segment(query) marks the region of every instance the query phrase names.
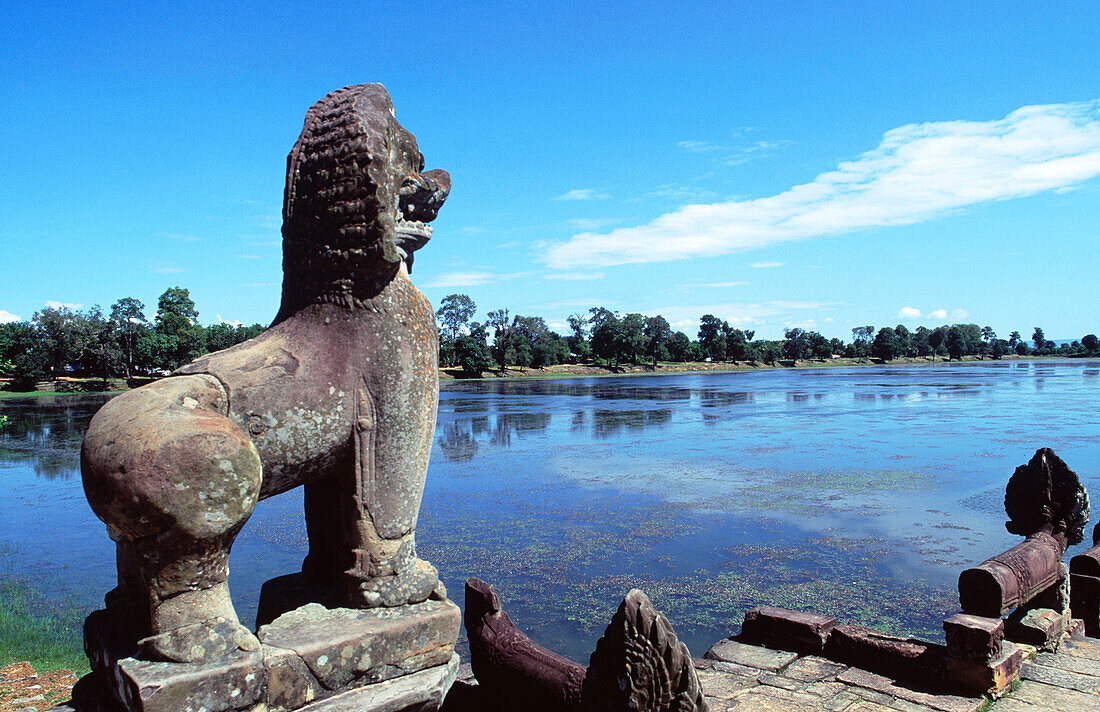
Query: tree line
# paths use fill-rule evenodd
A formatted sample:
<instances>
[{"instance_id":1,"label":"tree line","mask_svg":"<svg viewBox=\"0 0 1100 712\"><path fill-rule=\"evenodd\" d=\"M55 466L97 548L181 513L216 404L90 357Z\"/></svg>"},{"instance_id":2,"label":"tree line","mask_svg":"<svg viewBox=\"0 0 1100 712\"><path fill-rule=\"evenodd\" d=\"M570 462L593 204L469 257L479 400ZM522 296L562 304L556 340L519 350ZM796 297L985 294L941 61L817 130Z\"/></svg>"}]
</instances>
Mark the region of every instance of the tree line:
<instances>
[{"instance_id":1,"label":"tree line","mask_svg":"<svg viewBox=\"0 0 1100 712\"><path fill-rule=\"evenodd\" d=\"M988 326L957 324L935 327L855 327L849 342L799 328L786 329L782 340L755 339L755 331L737 328L709 313L700 317L696 339L673 329L664 317L630 313L623 315L600 306L568 316L568 336L552 331L542 317L511 315L508 309L490 310L484 323L473 320L478 308L468 295L454 294L444 297L436 314L440 333L440 363L474 374L510 367L543 367L563 363L593 363L611 366L665 362L779 363L840 357L888 361L902 357L961 359L966 356L997 359L1007 355L1100 355L1097 336L1091 333L1074 342L1057 346L1036 326L1028 340L1015 330L1004 340ZM98 305L82 311L63 306L43 308L29 320L0 324L0 378L7 378L12 390L33 390L37 382L65 376L99 377L105 383L110 379L163 375L205 353L221 350L255 337L265 329L262 325L239 326L223 323L203 327L187 288L170 287L159 298L153 320L146 318L144 303L132 297L121 298L105 313Z\"/></svg>"},{"instance_id":2,"label":"tree line","mask_svg":"<svg viewBox=\"0 0 1100 712\"><path fill-rule=\"evenodd\" d=\"M144 304L133 296L119 299L106 314L98 304L82 311L63 306L45 308L35 313L32 319L0 324L0 377L13 379L8 386L14 390L33 390L37 382L65 376L99 377L105 385L109 379L163 375L205 353L224 349L252 338L264 330L263 325L240 326L222 323L204 327L198 323L198 313L187 289L176 286L168 289L158 298L157 310L152 322L146 317Z\"/></svg>"},{"instance_id":3,"label":"tree line","mask_svg":"<svg viewBox=\"0 0 1100 712\"><path fill-rule=\"evenodd\" d=\"M507 308L488 312L486 322L472 321L478 307L468 295L454 294L444 297L436 314L440 330L440 362L476 375L496 365L501 371L509 366L541 367L564 363L602 363L608 365L702 361L772 365L803 360L824 360L840 357L888 361L903 357L947 358L959 360L967 356L998 359L1008 355L1100 355L1096 334L1059 346L1046 338L1042 328L1036 326L1029 341L1015 330L1004 340L990 327L973 324L956 324L910 330L904 324L876 329L870 325L853 328L850 343L797 327L786 329L782 340L755 339L755 330L739 329L711 314L701 315L695 340L682 331L674 331L664 317L630 313L622 315L599 306L567 317L570 333L565 337L550 329L543 318L509 314Z\"/></svg>"}]
</instances>

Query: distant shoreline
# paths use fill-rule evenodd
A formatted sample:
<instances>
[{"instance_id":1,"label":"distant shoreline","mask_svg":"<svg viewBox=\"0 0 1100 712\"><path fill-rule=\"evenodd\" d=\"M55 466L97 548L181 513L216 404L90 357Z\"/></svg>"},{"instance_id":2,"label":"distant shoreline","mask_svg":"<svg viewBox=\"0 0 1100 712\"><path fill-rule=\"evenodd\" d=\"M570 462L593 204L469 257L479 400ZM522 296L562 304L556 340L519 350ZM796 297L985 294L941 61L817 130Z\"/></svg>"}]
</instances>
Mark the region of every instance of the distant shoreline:
<instances>
[{"instance_id":1,"label":"distant shoreline","mask_svg":"<svg viewBox=\"0 0 1100 712\"><path fill-rule=\"evenodd\" d=\"M997 360L966 357L962 360L938 359L934 362L924 357L903 357L886 362L843 358L819 361L810 360L797 362L793 365L751 365L747 362L730 363L696 362L659 362L655 370L651 365L625 365L612 367L589 364L564 364L541 368L508 367L505 372L487 371L479 377L466 377L459 368L439 368L440 383L472 382L505 380L621 377L626 376L682 375L696 373L731 373L874 367L922 367L1055 361L1098 360L1097 356L1070 357L1064 356L1023 356L1015 355ZM118 394L132 389L124 388L106 391L41 391L19 392L0 390L0 401L24 398L81 396ZM74 382L100 382L96 379L62 379Z\"/></svg>"},{"instance_id":2,"label":"distant shoreline","mask_svg":"<svg viewBox=\"0 0 1100 712\"><path fill-rule=\"evenodd\" d=\"M656 368L642 364L611 367L588 364L564 364L540 368L508 367L504 372L488 371L477 377L465 376L459 368L440 368L440 382L472 382L498 380L632 376L661 375L679 375L695 373L717 373L804 370L862 367L921 367L1011 363L1080 360L1096 359L1100 357L1034 356L1013 356L1000 359L965 357L961 360L938 359L933 362L925 357L904 357L884 362L879 360L847 358L799 361L791 365L766 365L762 363L751 365L747 362L730 363L726 362L659 362Z\"/></svg>"}]
</instances>

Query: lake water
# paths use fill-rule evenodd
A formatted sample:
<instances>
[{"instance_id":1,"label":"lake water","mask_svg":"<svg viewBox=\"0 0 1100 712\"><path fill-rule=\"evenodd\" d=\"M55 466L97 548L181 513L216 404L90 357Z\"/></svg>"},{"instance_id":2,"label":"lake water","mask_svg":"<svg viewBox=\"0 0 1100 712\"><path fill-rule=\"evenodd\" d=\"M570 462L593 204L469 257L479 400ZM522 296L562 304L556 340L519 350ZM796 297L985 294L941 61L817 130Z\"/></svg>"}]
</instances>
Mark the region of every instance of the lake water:
<instances>
[{"instance_id":1,"label":"lake water","mask_svg":"<svg viewBox=\"0 0 1100 712\"><path fill-rule=\"evenodd\" d=\"M418 531L420 554L438 566L452 596L461 605L464 579L478 575L496 586L512 619L537 640L583 663L628 588L641 587L667 615L695 655L738 628L746 609L763 604L819 611L855 622L932 639L942 638L941 620L956 609L958 572L1018 542L1004 530L1003 491L1010 474L1042 446L1051 446L1100 498L1100 360L1071 360L602 378L445 383L440 398L439 422ZM14 421L0 436L0 574L27 579L51 601L69 601L90 610L114 584L113 545L85 502L79 478L79 443L85 425L104 397L0 401L0 411ZM242 619L251 620L262 581L297 569L306 550L300 489L260 503L233 550L230 584Z\"/></svg>"}]
</instances>

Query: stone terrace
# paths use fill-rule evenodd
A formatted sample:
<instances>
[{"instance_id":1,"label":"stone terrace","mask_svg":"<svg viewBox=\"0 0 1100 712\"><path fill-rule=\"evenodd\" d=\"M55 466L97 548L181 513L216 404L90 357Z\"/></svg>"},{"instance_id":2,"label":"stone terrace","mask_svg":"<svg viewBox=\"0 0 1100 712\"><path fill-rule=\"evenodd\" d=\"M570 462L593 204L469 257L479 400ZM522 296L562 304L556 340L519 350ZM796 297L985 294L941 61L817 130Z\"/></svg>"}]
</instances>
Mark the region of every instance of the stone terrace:
<instances>
[{"instance_id":1,"label":"stone terrace","mask_svg":"<svg viewBox=\"0 0 1100 712\"><path fill-rule=\"evenodd\" d=\"M811 655L804 656L728 640L716 645L709 654L717 659L696 659L696 668L711 711L762 712L971 712L988 709L994 712L1062 712L1100 710L1100 640L1080 637L1067 639L1056 653L1041 652L1022 666L1022 681L1017 688L989 707L989 702L982 697L967 697L924 690L919 686Z\"/></svg>"}]
</instances>

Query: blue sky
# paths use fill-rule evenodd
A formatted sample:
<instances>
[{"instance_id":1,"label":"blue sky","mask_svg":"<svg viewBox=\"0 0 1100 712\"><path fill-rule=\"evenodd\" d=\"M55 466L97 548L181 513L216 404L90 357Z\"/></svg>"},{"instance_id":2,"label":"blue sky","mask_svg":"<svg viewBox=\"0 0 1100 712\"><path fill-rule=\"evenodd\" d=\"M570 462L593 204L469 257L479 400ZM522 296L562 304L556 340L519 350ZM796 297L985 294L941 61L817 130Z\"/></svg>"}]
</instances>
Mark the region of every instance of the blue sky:
<instances>
[{"instance_id":1,"label":"blue sky","mask_svg":"<svg viewBox=\"0 0 1100 712\"><path fill-rule=\"evenodd\" d=\"M412 278L435 304L448 293L470 294L480 309L541 316L562 331L567 315L595 306L662 315L694 337L699 316L709 312L772 339L794 325L849 339L852 326L970 322L993 326L1001 336L1042 326L1050 339L1100 331L1100 48L1100 8L1094 3L609 3L537 4L393 3L81 4L16 2L0 29L0 151L0 319L28 318L48 304L103 305L129 295L143 300L151 317L159 294L175 284L189 289L203 321L267 322L276 314L281 276L280 214L286 157L311 102L342 85L376 81L388 86L401 123L416 135L429 166L449 169L454 186L428 245L418 253Z\"/></svg>"}]
</instances>

